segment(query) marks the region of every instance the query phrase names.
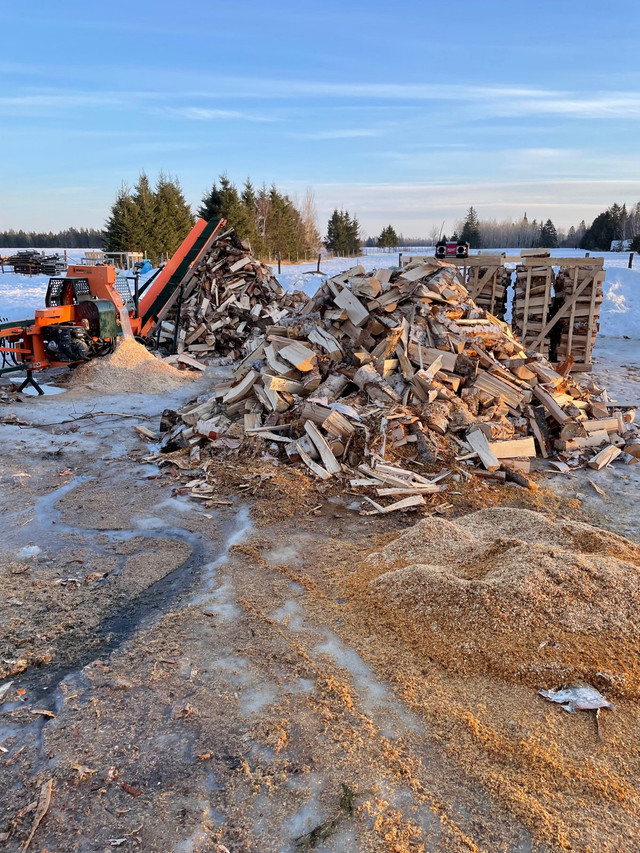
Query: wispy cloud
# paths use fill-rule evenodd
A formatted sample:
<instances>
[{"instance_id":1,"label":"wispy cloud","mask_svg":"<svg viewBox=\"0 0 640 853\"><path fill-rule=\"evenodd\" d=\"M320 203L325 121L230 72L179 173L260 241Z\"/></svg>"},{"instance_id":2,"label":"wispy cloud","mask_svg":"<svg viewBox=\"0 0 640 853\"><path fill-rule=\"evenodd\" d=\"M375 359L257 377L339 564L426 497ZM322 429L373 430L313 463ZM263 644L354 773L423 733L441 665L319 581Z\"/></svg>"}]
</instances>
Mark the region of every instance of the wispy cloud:
<instances>
[{"instance_id":1,"label":"wispy cloud","mask_svg":"<svg viewBox=\"0 0 640 853\"><path fill-rule=\"evenodd\" d=\"M301 80L262 79L229 77L219 81L211 91L201 90L189 93L193 97L206 98L219 97L222 91L225 97L267 99L333 98L372 101L407 102L452 102L469 107L477 106L487 114L501 116L551 115L572 118L640 118L640 91L588 92L546 89L529 86L498 85L492 86L470 86L461 84L359 83Z\"/></svg>"},{"instance_id":2,"label":"wispy cloud","mask_svg":"<svg viewBox=\"0 0 640 853\"><path fill-rule=\"evenodd\" d=\"M321 130L314 132L294 134L296 138L310 140L332 140L358 138L375 137L381 135L381 131L372 129L333 129Z\"/></svg>"},{"instance_id":3,"label":"wispy cloud","mask_svg":"<svg viewBox=\"0 0 640 853\"><path fill-rule=\"evenodd\" d=\"M47 92L0 97L0 109L7 113L16 112L23 114L39 114L43 111L60 110L82 106L101 105L117 105L125 102L121 93L64 91L55 93Z\"/></svg>"},{"instance_id":4,"label":"wispy cloud","mask_svg":"<svg viewBox=\"0 0 640 853\"><path fill-rule=\"evenodd\" d=\"M210 121L219 119L224 120L234 120L254 122L265 122L267 123L279 121L277 117L266 116L250 112L192 106L187 107L166 107L159 111L164 115L170 117L198 121Z\"/></svg>"}]
</instances>

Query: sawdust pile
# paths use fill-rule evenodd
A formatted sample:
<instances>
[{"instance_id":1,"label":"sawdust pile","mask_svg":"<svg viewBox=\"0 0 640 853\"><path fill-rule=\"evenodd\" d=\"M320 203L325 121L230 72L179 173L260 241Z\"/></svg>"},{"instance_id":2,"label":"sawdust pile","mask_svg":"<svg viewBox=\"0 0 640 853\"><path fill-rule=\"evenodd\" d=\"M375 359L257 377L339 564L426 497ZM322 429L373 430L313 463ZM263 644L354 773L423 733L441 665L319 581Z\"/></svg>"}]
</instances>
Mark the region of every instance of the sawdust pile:
<instances>
[{"instance_id":1,"label":"sawdust pile","mask_svg":"<svg viewBox=\"0 0 640 853\"><path fill-rule=\"evenodd\" d=\"M122 339L113 353L107 357L96 359L77 368L73 373L69 383L72 388L88 388L105 394L122 392L137 393L160 393L174 389L185 381L193 378L193 374L180 371L156 358L142 345L132 339Z\"/></svg>"},{"instance_id":2,"label":"sawdust pile","mask_svg":"<svg viewBox=\"0 0 640 853\"><path fill-rule=\"evenodd\" d=\"M433 518L425 519L365 561L366 570L373 576L368 587L380 608L409 629L412 639L431 657L451 671L466 675L493 674L507 681L540 687L581 679L609 688L619 695L640 697L640 634L637 615L640 611L640 548L624 538L589 525L568 521L553 522L537 512L512 508L485 509L452 522Z\"/></svg>"}]
</instances>

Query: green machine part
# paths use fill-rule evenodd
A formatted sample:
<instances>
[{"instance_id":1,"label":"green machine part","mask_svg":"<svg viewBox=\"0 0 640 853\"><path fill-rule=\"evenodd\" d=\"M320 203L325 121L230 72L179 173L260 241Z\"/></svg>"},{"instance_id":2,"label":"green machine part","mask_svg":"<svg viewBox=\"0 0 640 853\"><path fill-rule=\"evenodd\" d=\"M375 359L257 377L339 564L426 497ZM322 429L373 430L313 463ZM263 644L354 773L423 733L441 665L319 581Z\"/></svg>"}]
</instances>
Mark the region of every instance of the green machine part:
<instances>
[{"instance_id":1,"label":"green machine part","mask_svg":"<svg viewBox=\"0 0 640 853\"><path fill-rule=\"evenodd\" d=\"M110 300L88 298L79 300L77 307L77 315L79 319L88 321L91 335L102 340L111 340L122 334L122 330L114 304Z\"/></svg>"}]
</instances>

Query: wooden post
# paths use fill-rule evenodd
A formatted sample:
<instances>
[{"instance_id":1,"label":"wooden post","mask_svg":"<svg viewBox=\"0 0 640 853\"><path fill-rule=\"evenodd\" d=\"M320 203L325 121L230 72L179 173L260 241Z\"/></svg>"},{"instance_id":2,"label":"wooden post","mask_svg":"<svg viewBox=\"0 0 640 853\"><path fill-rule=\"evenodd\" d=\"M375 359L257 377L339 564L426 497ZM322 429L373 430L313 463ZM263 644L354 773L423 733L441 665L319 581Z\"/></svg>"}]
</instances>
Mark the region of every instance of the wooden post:
<instances>
[{"instance_id":1,"label":"wooden post","mask_svg":"<svg viewBox=\"0 0 640 853\"><path fill-rule=\"evenodd\" d=\"M317 267L316 271L319 273L320 272L321 254L322 253L318 253L317 262Z\"/></svg>"},{"instance_id":2,"label":"wooden post","mask_svg":"<svg viewBox=\"0 0 640 853\"><path fill-rule=\"evenodd\" d=\"M633 259L634 255L634 251L629 254L628 267L630 269L632 269Z\"/></svg>"},{"instance_id":3,"label":"wooden post","mask_svg":"<svg viewBox=\"0 0 640 853\"><path fill-rule=\"evenodd\" d=\"M595 319L595 310L598 286L601 281L601 274L594 274L593 279L592 289L588 322L587 337L585 347L585 365L590 366L591 364L593 331Z\"/></svg>"},{"instance_id":4,"label":"wooden post","mask_svg":"<svg viewBox=\"0 0 640 853\"><path fill-rule=\"evenodd\" d=\"M280 275L281 271L281 256L279 252L276 255L278 267L278 272Z\"/></svg>"},{"instance_id":5,"label":"wooden post","mask_svg":"<svg viewBox=\"0 0 640 853\"><path fill-rule=\"evenodd\" d=\"M575 314L577 301L574 299L570 312L569 325L565 358L567 359L572 355ZM572 295L576 292L578 285L578 278L579 268L576 266L574 270L572 291Z\"/></svg>"},{"instance_id":6,"label":"wooden post","mask_svg":"<svg viewBox=\"0 0 640 853\"><path fill-rule=\"evenodd\" d=\"M530 266L527 270L527 274L525 290L524 310L521 335L523 344L527 347L526 338L529 316L529 305L532 274L532 269Z\"/></svg>"},{"instance_id":7,"label":"wooden post","mask_svg":"<svg viewBox=\"0 0 640 853\"><path fill-rule=\"evenodd\" d=\"M398 264L401 269L402 267L402 258L403 254L401 251L399 254L399 264Z\"/></svg>"}]
</instances>

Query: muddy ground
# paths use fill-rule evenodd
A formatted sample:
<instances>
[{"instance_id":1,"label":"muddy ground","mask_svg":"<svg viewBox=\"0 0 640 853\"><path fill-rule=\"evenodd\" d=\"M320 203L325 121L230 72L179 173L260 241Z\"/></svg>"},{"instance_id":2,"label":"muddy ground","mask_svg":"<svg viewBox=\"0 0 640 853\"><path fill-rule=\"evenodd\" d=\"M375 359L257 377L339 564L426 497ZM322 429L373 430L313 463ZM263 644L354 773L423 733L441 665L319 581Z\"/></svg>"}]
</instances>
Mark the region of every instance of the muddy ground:
<instances>
[{"instance_id":1,"label":"muddy ground","mask_svg":"<svg viewBox=\"0 0 640 853\"><path fill-rule=\"evenodd\" d=\"M7 851L20 851L35 827L29 849L59 853L118 849L186 853L193 851L464 851L623 850L639 832L640 716L633 702L624 701L603 721L604 739L599 740L592 713L569 715L540 699L532 688L489 678L463 678L435 662L398 626L371 610L363 593L362 559L429 512L448 518L495 503L546 511L553 517L598 517L606 501L580 473L531 493L514 486L469 485L455 495L436 496L420 511L380 518L362 517L336 486L320 488L296 471L256 457L218 465L214 473L220 494L206 505L182 495L176 473L142 462L150 448L131 427L136 422L156 428L160 412L204 391L207 378L167 395L92 396L73 393L3 405L2 517L0 687L12 681L0 706L0 836ZM609 526L638 540L637 515L628 509L626 472L607 474ZM42 820L35 805L52 782L51 800ZM5 423L15 413L24 425Z\"/></svg>"}]
</instances>

